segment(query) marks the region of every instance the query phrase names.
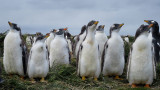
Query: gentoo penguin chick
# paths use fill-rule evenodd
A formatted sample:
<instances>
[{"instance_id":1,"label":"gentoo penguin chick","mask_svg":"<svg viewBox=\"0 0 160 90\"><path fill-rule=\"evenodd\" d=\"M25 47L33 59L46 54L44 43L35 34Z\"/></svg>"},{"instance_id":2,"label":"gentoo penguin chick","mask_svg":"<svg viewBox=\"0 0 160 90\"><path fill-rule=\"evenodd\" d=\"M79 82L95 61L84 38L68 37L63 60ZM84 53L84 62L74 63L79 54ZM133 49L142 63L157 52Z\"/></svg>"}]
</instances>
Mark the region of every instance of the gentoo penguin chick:
<instances>
[{"instance_id":1,"label":"gentoo penguin chick","mask_svg":"<svg viewBox=\"0 0 160 90\"><path fill-rule=\"evenodd\" d=\"M148 38L148 34L149 34L148 32L150 28L153 25L147 26L149 25L141 25L136 32L135 37L135 42L134 42L130 51L129 59L128 64L127 78L129 82L129 84L131 84L133 88L136 87L136 84L146 84L145 87L149 87L150 83L151 85L153 81L153 78L156 78L156 74L155 63L152 56L153 56L152 53L152 46L151 42Z\"/></svg>"},{"instance_id":2,"label":"gentoo penguin chick","mask_svg":"<svg viewBox=\"0 0 160 90\"><path fill-rule=\"evenodd\" d=\"M104 49L102 59L102 74L105 76L116 76L115 79L120 79L119 76L122 75L124 67L124 62L125 64L124 57L124 44L123 40L119 34L119 32L121 28L124 24L113 24L110 29L110 36L111 36L106 43L104 47Z\"/></svg>"},{"instance_id":3,"label":"gentoo penguin chick","mask_svg":"<svg viewBox=\"0 0 160 90\"><path fill-rule=\"evenodd\" d=\"M86 35L86 25L84 25L81 29L81 33L79 34L77 38L77 43L76 41L75 46L76 44L75 53L76 58L79 50L79 48L80 46L82 42L83 42Z\"/></svg>"},{"instance_id":4,"label":"gentoo penguin chick","mask_svg":"<svg viewBox=\"0 0 160 90\"><path fill-rule=\"evenodd\" d=\"M100 57L102 57L103 49L104 51L104 46L106 42L108 39L105 33L104 34L104 29L105 25L100 25L96 30L95 38L99 45L100 55Z\"/></svg>"},{"instance_id":5,"label":"gentoo penguin chick","mask_svg":"<svg viewBox=\"0 0 160 90\"><path fill-rule=\"evenodd\" d=\"M47 38L45 42L48 48L49 53L50 51L50 44L53 39L54 39L56 31L56 29L53 29L50 33L49 37Z\"/></svg>"},{"instance_id":6,"label":"gentoo penguin chick","mask_svg":"<svg viewBox=\"0 0 160 90\"><path fill-rule=\"evenodd\" d=\"M32 83L36 83L35 82L34 78L41 78L40 82L41 81L42 82L46 82L44 78L46 77L49 70L49 64L48 53L46 45L44 42L44 36L38 36L36 39L35 43L32 47L30 52L28 64L28 75L32 82Z\"/></svg>"},{"instance_id":7,"label":"gentoo penguin chick","mask_svg":"<svg viewBox=\"0 0 160 90\"><path fill-rule=\"evenodd\" d=\"M95 33L96 27L98 23L98 21L95 21L93 20L88 23L86 33L87 33L86 36L85 40L84 40L80 46L77 56L77 68L78 76L79 74L82 78L82 80L83 80L87 79L84 77L94 77L94 80L97 81L98 76L99 78L100 72L100 58L99 54L98 43L96 41L95 37Z\"/></svg>"},{"instance_id":8,"label":"gentoo penguin chick","mask_svg":"<svg viewBox=\"0 0 160 90\"><path fill-rule=\"evenodd\" d=\"M155 59L156 62L159 63L160 63L160 57L159 59L160 55L159 53L160 51L160 37L159 30L159 26L157 22L153 20L143 20L146 22L150 25L151 24L153 24L152 29L150 33L149 37L152 37L149 39L151 39L153 47L153 51Z\"/></svg>"},{"instance_id":9,"label":"gentoo penguin chick","mask_svg":"<svg viewBox=\"0 0 160 90\"><path fill-rule=\"evenodd\" d=\"M71 37L73 36L69 33L68 29L66 30L65 31L64 36L67 41L69 47L70 55L72 55L72 42Z\"/></svg>"},{"instance_id":10,"label":"gentoo penguin chick","mask_svg":"<svg viewBox=\"0 0 160 90\"><path fill-rule=\"evenodd\" d=\"M56 35L55 38L51 41L50 48L50 53L49 57L50 59L50 67L52 67L56 65L63 64L67 64L67 66L70 62L70 56L69 49L66 39L64 37L64 32L66 29L65 27L64 29L60 29L56 31Z\"/></svg>"},{"instance_id":11,"label":"gentoo penguin chick","mask_svg":"<svg viewBox=\"0 0 160 90\"><path fill-rule=\"evenodd\" d=\"M26 73L27 67L27 63L28 59L27 58L28 56L27 49L23 40L22 41L21 31L20 27L17 26L17 24L9 22L8 22L10 26L10 30L6 36L4 40L4 57L3 62L4 68L7 74L16 74L20 75L22 79L23 79L23 78Z\"/></svg>"},{"instance_id":12,"label":"gentoo penguin chick","mask_svg":"<svg viewBox=\"0 0 160 90\"><path fill-rule=\"evenodd\" d=\"M124 41L128 43L129 43L129 39L128 35L124 37Z\"/></svg>"}]
</instances>

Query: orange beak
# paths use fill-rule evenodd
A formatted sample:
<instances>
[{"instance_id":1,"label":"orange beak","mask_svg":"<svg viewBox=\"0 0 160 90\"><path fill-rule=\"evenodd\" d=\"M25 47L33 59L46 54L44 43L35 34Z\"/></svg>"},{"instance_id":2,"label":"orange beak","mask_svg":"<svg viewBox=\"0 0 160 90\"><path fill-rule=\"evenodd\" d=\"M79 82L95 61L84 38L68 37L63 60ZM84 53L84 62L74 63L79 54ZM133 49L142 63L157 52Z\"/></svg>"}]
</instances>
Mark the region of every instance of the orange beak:
<instances>
[{"instance_id":1,"label":"orange beak","mask_svg":"<svg viewBox=\"0 0 160 90\"><path fill-rule=\"evenodd\" d=\"M67 30L69 28L64 28L64 30Z\"/></svg>"},{"instance_id":2,"label":"orange beak","mask_svg":"<svg viewBox=\"0 0 160 90\"><path fill-rule=\"evenodd\" d=\"M144 20L144 22L148 23L150 21Z\"/></svg>"},{"instance_id":3,"label":"orange beak","mask_svg":"<svg viewBox=\"0 0 160 90\"><path fill-rule=\"evenodd\" d=\"M8 23L11 27L12 25L12 23L8 21Z\"/></svg>"}]
</instances>

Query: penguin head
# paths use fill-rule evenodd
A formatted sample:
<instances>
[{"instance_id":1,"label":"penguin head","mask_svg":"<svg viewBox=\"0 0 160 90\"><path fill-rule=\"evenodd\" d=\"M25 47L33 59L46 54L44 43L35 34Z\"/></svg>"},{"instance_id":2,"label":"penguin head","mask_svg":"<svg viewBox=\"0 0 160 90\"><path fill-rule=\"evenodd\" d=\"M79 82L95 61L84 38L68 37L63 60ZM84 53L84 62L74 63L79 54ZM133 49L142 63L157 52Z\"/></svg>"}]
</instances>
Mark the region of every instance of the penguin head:
<instances>
[{"instance_id":1,"label":"penguin head","mask_svg":"<svg viewBox=\"0 0 160 90\"><path fill-rule=\"evenodd\" d=\"M124 24L123 23L121 24L113 24L110 28L111 33L112 31L119 32L121 28Z\"/></svg>"},{"instance_id":2,"label":"penguin head","mask_svg":"<svg viewBox=\"0 0 160 90\"><path fill-rule=\"evenodd\" d=\"M56 31L56 35L63 35L64 33L67 29L68 28L62 28Z\"/></svg>"},{"instance_id":3,"label":"penguin head","mask_svg":"<svg viewBox=\"0 0 160 90\"><path fill-rule=\"evenodd\" d=\"M95 30L100 31L104 31L104 29L105 25L102 25L98 26L99 27Z\"/></svg>"},{"instance_id":4,"label":"penguin head","mask_svg":"<svg viewBox=\"0 0 160 90\"><path fill-rule=\"evenodd\" d=\"M42 41L43 43L45 36L41 35L39 35L38 37L37 35L36 42L38 41Z\"/></svg>"},{"instance_id":5,"label":"penguin head","mask_svg":"<svg viewBox=\"0 0 160 90\"><path fill-rule=\"evenodd\" d=\"M154 24L149 25L145 25L143 24L137 29L135 37L136 38L139 36L143 34L144 35L148 36L149 34L149 30L153 25Z\"/></svg>"},{"instance_id":6,"label":"penguin head","mask_svg":"<svg viewBox=\"0 0 160 90\"><path fill-rule=\"evenodd\" d=\"M55 34L57 30L55 29L54 29L49 32Z\"/></svg>"},{"instance_id":7,"label":"penguin head","mask_svg":"<svg viewBox=\"0 0 160 90\"><path fill-rule=\"evenodd\" d=\"M158 24L156 21L152 20L145 20L143 21L149 24L149 25L152 24Z\"/></svg>"},{"instance_id":8,"label":"penguin head","mask_svg":"<svg viewBox=\"0 0 160 90\"><path fill-rule=\"evenodd\" d=\"M83 27L82 25L81 31L79 35L83 34L86 30L87 26L85 24Z\"/></svg>"},{"instance_id":9,"label":"penguin head","mask_svg":"<svg viewBox=\"0 0 160 90\"><path fill-rule=\"evenodd\" d=\"M8 23L11 29L13 29L17 31L20 31L21 30L20 27L17 27L17 24L13 23L12 24L9 20Z\"/></svg>"},{"instance_id":10,"label":"penguin head","mask_svg":"<svg viewBox=\"0 0 160 90\"><path fill-rule=\"evenodd\" d=\"M51 30L55 33L56 33L56 29Z\"/></svg>"},{"instance_id":11,"label":"penguin head","mask_svg":"<svg viewBox=\"0 0 160 90\"><path fill-rule=\"evenodd\" d=\"M87 26L87 29L94 30L95 30L97 25L97 24L100 22L96 21L93 20L89 22Z\"/></svg>"},{"instance_id":12,"label":"penguin head","mask_svg":"<svg viewBox=\"0 0 160 90\"><path fill-rule=\"evenodd\" d=\"M159 33L159 26L157 22L153 20L145 20L143 21L149 24L149 25L153 24L152 27L155 28L153 29L157 31L153 31L157 34ZM151 30L152 32L152 29Z\"/></svg>"}]
</instances>

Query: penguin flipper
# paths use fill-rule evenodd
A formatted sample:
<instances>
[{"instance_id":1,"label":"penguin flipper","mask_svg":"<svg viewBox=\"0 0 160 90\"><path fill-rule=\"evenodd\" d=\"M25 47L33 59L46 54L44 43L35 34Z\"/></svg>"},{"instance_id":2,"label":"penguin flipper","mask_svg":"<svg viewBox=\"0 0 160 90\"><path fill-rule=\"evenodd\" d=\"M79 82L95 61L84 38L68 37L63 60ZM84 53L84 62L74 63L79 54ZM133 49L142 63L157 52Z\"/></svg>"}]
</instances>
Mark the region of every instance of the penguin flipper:
<instances>
[{"instance_id":1,"label":"penguin flipper","mask_svg":"<svg viewBox=\"0 0 160 90\"><path fill-rule=\"evenodd\" d=\"M155 55L153 53L154 53L153 49L154 49L153 45L151 49L152 50L152 60L153 72L153 76L155 80L156 78L156 66Z\"/></svg>"},{"instance_id":2,"label":"penguin flipper","mask_svg":"<svg viewBox=\"0 0 160 90\"><path fill-rule=\"evenodd\" d=\"M76 64L77 72L77 73L80 77L80 71L79 68L80 70L78 63L79 65L79 61L81 57L81 54L83 47L82 43L79 48L79 50L77 56Z\"/></svg>"},{"instance_id":3,"label":"penguin flipper","mask_svg":"<svg viewBox=\"0 0 160 90\"><path fill-rule=\"evenodd\" d=\"M50 66L49 53L48 46L46 44L46 60L48 60L49 64L48 62L49 66Z\"/></svg>"},{"instance_id":4,"label":"penguin flipper","mask_svg":"<svg viewBox=\"0 0 160 90\"><path fill-rule=\"evenodd\" d=\"M23 67L24 75L26 75L28 63L28 51L26 45L22 42L20 45L22 49L22 57Z\"/></svg>"},{"instance_id":5,"label":"penguin flipper","mask_svg":"<svg viewBox=\"0 0 160 90\"><path fill-rule=\"evenodd\" d=\"M130 52L128 56L128 60L127 65L128 63L127 68L127 75L126 79L129 79L129 75L131 64L132 51L133 47L131 47Z\"/></svg>"},{"instance_id":6,"label":"penguin flipper","mask_svg":"<svg viewBox=\"0 0 160 90\"><path fill-rule=\"evenodd\" d=\"M107 40L104 46L104 48L101 59L101 72L103 69L105 56L106 54L106 51L108 48Z\"/></svg>"},{"instance_id":7,"label":"penguin flipper","mask_svg":"<svg viewBox=\"0 0 160 90\"><path fill-rule=\"evenodd\" d=\"M69 62L71 65L71 56L68 44L67 40L66 39L67 44L66 48L67 48L69 56Z\"/></svg>"}]
</instances>

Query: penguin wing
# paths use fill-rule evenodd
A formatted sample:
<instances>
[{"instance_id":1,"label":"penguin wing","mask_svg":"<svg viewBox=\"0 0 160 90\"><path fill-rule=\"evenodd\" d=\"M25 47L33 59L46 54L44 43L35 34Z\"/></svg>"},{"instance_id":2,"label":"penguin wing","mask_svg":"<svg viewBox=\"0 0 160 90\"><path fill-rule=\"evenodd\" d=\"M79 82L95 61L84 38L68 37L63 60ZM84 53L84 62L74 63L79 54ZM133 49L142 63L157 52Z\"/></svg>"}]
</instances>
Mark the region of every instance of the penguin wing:
<instances>
[{"instance_id":1,"label":"penguin wing","mask_svg":"<svg viewBox=\"0 0 160 90\"><path fill-rule=\"evenodd\" d=\"M27 71L28 59L28 51L26 46L24 42L22 41L20 45L20 46L22 49L22 55L23 69L25 75Z\"/></svg>"},{"instance_id":2,"label":"penguin wing","mask_svg":"<svg viewBox=\"0 0 160 90\"><path fill-rule=\"evenodd\" d=\"M46 47L46 59L49 60L49 52L47 44Z\"/></svg>"},{"instance_id":3,"label":"penguin wing","mask_svg":"<svg viewBox=\"0 0 160 90\"><path fill-rule=\"evenodd\" d=\"M154 63L156 63L155 59L154 50L153 52L154 48L153 45L151 49L152 51L152 60L153 72L154 79L156 79L156 64Z\"/></svg>"},{"instance_id":4,"label":"penguin wing","mask_svg":"<svg viewBox=\"0 0 160 90\"><path fill-rule=\"evenodd\" d=\"M69 57L69 63L71 63L71 56L68 44L68 41L65 39L67 43L66 47L68 51Z\"/></svg>"},{"instance_id":5,"label":"penguin wing","mask_svg":"<svg viewBox=\"0 0 160 90\"><path fill-rule=\"evenodd\" d=\"M105 56L107 54L106 51L108 48L107 40L104 46L104 48L101 59L101 72L103 69Z\"/></svg>"},{"instance_id":6,"label":"penguin wing","mask_svg":"<svg viewBox=\"0 0 160 90\"><path fill-rule=\"evenodd\" d=\"M100 52L99 44L98 43L98 47L99 59L101 59Z\"/></svg>"},{"instance_id":7,"label":"penguin wing","mask_svg":"<svg viewBox=\"0 0 160 90\"><path fill-rule=\"evenodd\" d=\"M81 44L79 48L78 54L77 55L76 66L78 73L79 76L80 72L79 74L80 70L78 70L79 68L79 66L78 66L81 55L82 49L83 49L83 45Z\"/></svg>"},{"instance_id":8,"label":"penguin wing","mask_svg":"<svg viewBox=\"0 0 160 90\"><path fill-rule=\"evenodd\" d=\"M131 63L132 51L133 48L131 47L128 57L128 61L127 64L128 62L127 71L127 77L125 78L129 79L129 75Z\"/></svg>"}]
</instances>

